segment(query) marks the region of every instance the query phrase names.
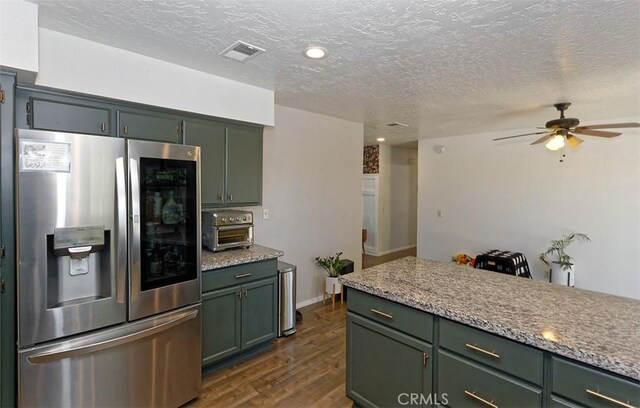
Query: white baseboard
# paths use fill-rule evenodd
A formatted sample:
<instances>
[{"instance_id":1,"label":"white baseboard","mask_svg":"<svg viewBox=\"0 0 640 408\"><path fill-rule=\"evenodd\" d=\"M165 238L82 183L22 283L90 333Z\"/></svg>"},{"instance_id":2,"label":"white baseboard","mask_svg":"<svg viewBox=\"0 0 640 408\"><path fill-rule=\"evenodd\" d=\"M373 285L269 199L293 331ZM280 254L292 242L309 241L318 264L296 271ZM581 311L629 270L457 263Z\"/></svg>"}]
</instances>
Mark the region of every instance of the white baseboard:
<instances>
[{"instance_id":1,"label":"white baseboard","mask_svg":"<svg viewBox=\"0 0 640 408\"><path fill-rule=\"evenodd\" d=\"M412 245L396 248L385 251L380 252L376 253L371 253L371 255L378 256L380 256L390 254L396 252L413 248L416 248L416 244ZM368 252L365 253L369 254Z\"/></svg>"},{"instance_id":2,"label":"white baseboard","mask_svg":"<svg viewBox=\"0 0 640 408\"><path fill-rule=\"evenodd\" d=\"M296 309L299 309L306 306L317 303L323 300L323 296L321 295L310 299L304 300L306 301L298 302L296 305Z\"/></svg>"}]
</instances>

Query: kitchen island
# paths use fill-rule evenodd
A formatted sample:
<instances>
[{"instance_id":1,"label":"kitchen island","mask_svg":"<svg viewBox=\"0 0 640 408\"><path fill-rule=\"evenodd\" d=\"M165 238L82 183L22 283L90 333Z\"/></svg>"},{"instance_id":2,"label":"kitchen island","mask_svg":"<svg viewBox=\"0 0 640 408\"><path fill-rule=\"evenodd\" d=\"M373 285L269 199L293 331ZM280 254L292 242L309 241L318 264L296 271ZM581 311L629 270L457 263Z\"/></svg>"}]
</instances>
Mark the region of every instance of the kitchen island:
<instances>
[{"instance_id":1,"label":"kitchen island","mask_svg":"<svg viewBox=\"0 0 640 408\"><path fill-rule=\"evenodd\" d=\"M363 364L362 347L366 348L377 341L374 334L382 334L386 340L370 351L377 354L384 353L384 347L403 345L409 362L412 350L423 362L416 379L404 378L396 391L402 390L403 384L410 384L421 393L461 392L449 400L450 406L489 402L494 405L500 400L536 406L611 403L607 398L635 407L640 398L640 301L505 275L451 264L408 257L341 277L342 284L357 291L353 302L350 295L347 349L347 394L359 404L367 406L393 404L395 396L386 395L382 383L369 384L366 372L372 370L371 363ZM466 372L472 373L470 381L491 377L488 391L483 394L477 384L465 388L460 384ZM571 379L579 377L597 383L588 391ZM610 384L614 397L601 391L606 388L604 384ZM397 372L402 377L412 369L408 368ZM403 405L397 398L394 405ZM501 381L507 385L493 386Z\"/></svg>"}]
</instances>

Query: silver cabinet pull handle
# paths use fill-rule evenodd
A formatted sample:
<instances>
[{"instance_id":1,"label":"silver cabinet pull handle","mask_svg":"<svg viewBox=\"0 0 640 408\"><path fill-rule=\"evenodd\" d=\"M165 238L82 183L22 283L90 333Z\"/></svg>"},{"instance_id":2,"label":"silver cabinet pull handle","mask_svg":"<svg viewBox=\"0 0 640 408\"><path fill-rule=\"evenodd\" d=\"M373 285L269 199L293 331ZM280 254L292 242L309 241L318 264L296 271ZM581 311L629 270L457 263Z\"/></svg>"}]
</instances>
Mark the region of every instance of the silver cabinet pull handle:
<instances>
[{"instance_id":1,"label":"silver cabinet pull handle","mask_svg":"<svg viewBox=\"0 0 640 408\"><path fill-rule=\"evenodd\" d=\"M589 394L605 400L617 405L627 408L637 408L627 403L623 402L610 397L600 393L599 392L588 389L584 390Z\"/></svg>"},{"instance_id":2,"label":"silver cabinet pull handle","mask_svg":"<svg viewBox=\"0 0 640 408\"><path fill-rule=\"evenodd\" d=\"M475 351L480 352L495 358L499 359L500 357L501 356L493 351L488 351L474 345L467 343L466 342L465 346Z\"/></svg>"},{"instance_id":3,"label":"silver cabinet pull handle","mask_svg":"<svg viewBox=\"0 0 640 408\"><path fill-rule=\"evenodd\" d=\"M126 136L128 133L128 125L125 124L123 128L123 131Z\"/></svg>"},{"instance_id":4,"label":"silver cabinet pull handle","mask_svg":"<svg viewBox=\"0 0 640 408\"><path fill-rule=\"evenodd\" d=\"M475 390L474 392L470 392L466 390L464 390L464 393L469 396L479 401L492 408L498 408L498 406L494 404L493 403L493 399L492 401L488 401L483 398L479 397L481 396L476 395Z\"/></svg>"},{"instance_id":5,"label":"silver cabinet pull handle","mask_svg":"<svg viewBox=\"0 0 640 408\"><path fill-rule=\"evenodd\" d=\"M103 122L101 124L101 131L104 132L106 131L106 124L107 123Z\"/></svg>"},{"instance_id":6,"label":"silver cabinet pull handle","mask_svg":"<svg viewBox=\"0 0 640 408\"><path fill-rule=\"evenodd\" d=\"M224 197L223 194L218 194L217 198L218 200L218 201L222 202Z\"/></svg>"},{"instance_id":7,"label":"silver cabinet pull handle","mask_svg":"<svg viewBox=\"0 0 640 408\"><path fill-rule=\"evenodd\" d=\"M393 318L392 314L389 314L378 310L373 308L371 308L370 311L381 316L391 319Z\"/></svg>"},{"instance_id":8,"label":"silver cabinet pull handle","mask_svg":"<svg viewBox=\"0 0 640 408\"><path fill-rule=\"evenodd\" d=\"M234 277L237 279L238 279L251 276L253 274L251 273L246 273L242 274L239 274Z\"/></svg>"},{"instance_id":9,"label":"silver cabinet pull handle","mask_svg":"<svg viewBox=\"0 0 640 408\"><path fill-rule=\"evenodd\" d=\"M233 201L233 195L231 194L227 194L227 198L229 201Z\"/></svg>"},{"instance_id":10,"label":"silver cabinet pull handle","mask_svg":"<svg viewBox=\"0 0 640 408\"><path fill-rule=\"evenodd\" d=\"M244 298L247 298L248 296L248 291L246 290L244 290Z\"/></svg>"}]
</instances>

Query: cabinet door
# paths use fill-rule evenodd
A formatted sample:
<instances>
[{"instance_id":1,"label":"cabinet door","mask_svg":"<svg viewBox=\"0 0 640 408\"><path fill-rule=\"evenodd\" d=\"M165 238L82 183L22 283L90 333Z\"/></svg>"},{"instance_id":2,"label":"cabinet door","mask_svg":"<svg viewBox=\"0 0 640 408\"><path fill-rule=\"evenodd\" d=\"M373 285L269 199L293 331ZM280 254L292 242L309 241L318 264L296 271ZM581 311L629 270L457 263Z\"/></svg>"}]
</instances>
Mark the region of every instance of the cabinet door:
<instances>
[{"instance_id":1,"label":"cabinet door","mask_svg":"<svg viewBox=\"0 0 640 408\"><path fill-rule=\"evenodd\" d=\"M435 402L431 393L432 387L432 346L429 344L349 312L347 320L347 376L346 380L347 396L361 406L381 407L400 406L409 404L412 398L418 398L420 406L430 405Z\"/></svg>"},{"instance_id":2,"label":"cabinet door","mask_svg":"<svg viewBox=\"0 0 640 408\"><path fill-rule=\"evenodd\" d=\"M36 98L29 98L27 110L30 115L30 127L34 129L102 135L109 135L110 131L110 110L107 108L102 108L95 106L44 99Z\"/></svg>"},{"instance_id":3,"label":"cabinet door","mask_svg":"<svg viewBox=\"0 0 640 408\"><path fill-rule=\"evenodd\" d=\"M185 144L199 146L201 147L201 190L202 206L209 206L219 205L224 203L224 181L225 159L225 140L226 126L218 122L190 119L185 122Z\"/></svg>"},{"instance_id":4,"label":"cabinet door","mask_svg":"<svg viewBox=\"0 0 640 408\"><path fill-rule=\"evenodd\" d=\"M170 115L153 112L140 112L118 111L119 125L118 136L127 138L172 143L181 143L182 139L180 121L177 117Z\"/></svg>"},{"instance_id":5,"label":"cabinet door","mask_svg":"<svg viewBox=\"0 0 640 408\"><path fill-rule=\"evenodd\" d=\"M262 128L238 125L229 125L227 129L227 183L226 200L228 205L251 204L260 204L262 188Z\"/></svg>"},{"instance_id":6,"label":"cabinet door","mask_svg":"<svg viewBox=\"0 0 640 408\"><path fill-rule=\"evenodd\" d=\"M277 333L277 316L276 312L277 304L277 278L270 278L242 285L242 348L245 349L276 337Z\"/></svg>"},{"instance_id":7,"label":"cabinet door","mask_svg":"<svg viewBox=\"0 0 640 408\"><path fill-rule=\"evenodd\" d=\"M235 286L228 288L204 293L202 299L202 339L203 365L206 365L236 353L241 350L241 328L240 324L241 318L241 286Z\"/></svg>"}]
</instances>

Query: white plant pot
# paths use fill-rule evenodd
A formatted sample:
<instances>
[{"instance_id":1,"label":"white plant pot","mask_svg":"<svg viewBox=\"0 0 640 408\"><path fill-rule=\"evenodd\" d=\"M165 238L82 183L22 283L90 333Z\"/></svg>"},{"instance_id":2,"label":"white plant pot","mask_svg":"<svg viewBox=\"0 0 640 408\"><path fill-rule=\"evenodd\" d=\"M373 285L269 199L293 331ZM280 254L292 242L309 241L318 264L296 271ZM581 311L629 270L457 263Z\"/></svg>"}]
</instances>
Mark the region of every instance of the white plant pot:
<instances>
[{"instance_id":1,"label":"white plant pot","mask_svg":"<svg viewBox=\"0 0 640 408\"><path fill-rule=\"evenodd\" d=\"M573 265L567 269L561 267L561 265L552 262L551 267L551 282L554 283L564 285L571 287L575 287L575 266Z\"/></svg>"},{"instance_id":2,"label":"white plant pot","mask_svg":"<svg viewBox=\"0 0 640 408\"><path fill-rule=\"evenodd\" d=\"M342 287L338 280L338 277L332 277L326 276L325 279L325 292L329 294L340 294L341 292L341 287Z\"/></svg>"}]
</instances>

